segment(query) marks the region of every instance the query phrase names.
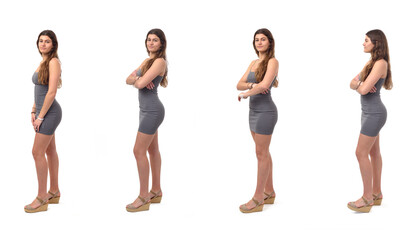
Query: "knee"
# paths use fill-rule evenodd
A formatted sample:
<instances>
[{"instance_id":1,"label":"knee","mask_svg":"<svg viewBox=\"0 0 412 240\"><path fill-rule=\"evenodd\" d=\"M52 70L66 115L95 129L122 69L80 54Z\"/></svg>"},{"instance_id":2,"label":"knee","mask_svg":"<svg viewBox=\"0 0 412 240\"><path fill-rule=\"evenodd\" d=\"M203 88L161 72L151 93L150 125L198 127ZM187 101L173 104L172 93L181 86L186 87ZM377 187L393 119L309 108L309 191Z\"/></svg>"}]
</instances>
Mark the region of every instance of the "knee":
<instances>
[{"instance_id":1,"label":"knee","mask_svg":"<svg viewBox=\"0 0 412 240\"><path fill-rule=\"evenodd\" d=\"M380 151L371 151L370 153L371 159L376 159L381 158L381 156Z\"/></svg>"},{"instance_id":2,"label":"knee","mask_svg":"<svg viewBox=\"0 0 412 240\"><path fill-rule=\"evenodd\" d=\"M36 148L33 148L32 151L32 153L34 160L37 160L43 156L44 156L45 153L42 151Z\"/></svg>"},{"instance_id":3,"label":"knee","mask_svg":"<svg viewBox=\"0 0 412 240\"><path fill-rule=\"evenodd\" d=\"M57 152L55 148L48 148L46 151L47 156L52 156L57 155Z\"/></svg>"},{"instance_id":4,"label":"knee","mask_svg":"<svg viewBox=\"0 0 412 240\"><path fill-rule=\"evenodd\" d=\"M159 155L160 155L159 149L150 149L149 147L148 152L150 157L153 158L151 157L155 157Z\"/></svg>"},{"instance_id":5,"label":"knee","mask_svg":"<svg viewBox=\"0 0 412 240\"><path fill-rule=\"evenodd\" d=\"M267 157L269 156L269 152L268 149L258 148L256 150L256 155L259 161L263 161L270 158Z\"/></svg>"},{"instance_id":6,"label":"knee","mask_svg":"<svg viewBox=\"0 0 412 240\"><path fill-rule=\"evenodd\" d=\"M136 148L133 149L133 152L136 158L138 159L140 157L145 155L146 153L147 152L143 149L134 147Z\"/></svg>"},{"instance_id":7,"label":"knee","mask_svg":"<svg viewBox=\"0 0 412 240\"><path fill-rule=\"evenodd\" d=\"M366 158L368 157L368 153L359 149L357 149L355 153L358 160L359 161L361 159Z\"/></svg>"}]
</instances>

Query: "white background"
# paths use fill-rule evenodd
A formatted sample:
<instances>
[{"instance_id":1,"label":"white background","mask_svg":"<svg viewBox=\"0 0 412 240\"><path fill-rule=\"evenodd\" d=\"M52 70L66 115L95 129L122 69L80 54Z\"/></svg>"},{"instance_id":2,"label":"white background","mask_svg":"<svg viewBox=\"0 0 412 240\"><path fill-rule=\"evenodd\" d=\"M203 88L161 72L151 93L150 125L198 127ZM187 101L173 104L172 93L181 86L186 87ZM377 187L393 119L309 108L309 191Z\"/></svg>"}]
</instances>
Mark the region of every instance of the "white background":
<instances>
[{"instance_id":1,"label":"white background","mask_svg":"<svg viewBox=\"0 0 412 240\"><path fill-rule=\"evenodd\" d=\"M301 239L309 237L325 239L397 239L410 237L406 218L412 214L410 189L412 160L409 154L411 129L410 90L412 86L408 72L410 68L410 8L402 1L155 1L2 1L0 8L1 35L0 44L1 85L0 90L1 118L0 184L2 193L0 199L1 239L84 239L88 238L123 239L228 239ZM372 209L371 214L357 214L347 209L346 203L362 196L362 184L357 161L354 154L360 129L360 101L357 93L349 89L349 82L362 68L370 56L362 52L365 32L376 28L383 30L389 41L394 87L391 91L382 90L381 95L388 112L388 120L381 132L381 150L383 157L383 205ZM132 151L138 127L138 91L125 83L125 79L147 56L144 42L146 34L152 28L163 28L168 41L169 87L158 91L166 110L166 117L158 132L162 159L162 185L164 196L161 205L151 205L150 211L132 214L125 211L125 206L138 196L138 173ZM237 102L236 84L256 55L252 47L253 33L262 26L271 29L276 41L275 54L280 63L280 86L271 93L280 113L270 148L274 164L274 180L277 196L275 205L266 205L262 213L244 215L237 208L253 196L256 182L256 160L248 123L248 102ZM34 100L31 78L41 59L35 44L38 34L44 29L52 29L58 35L63 87L58 90L57 98L63 110L63 119L55 134L60 160L60 185L62 196L60 205L50 205L47 212L27 215L22 209L37 195L37 178L31 152L34 134L30 121L30 111Z\"/></svg>"}]
</instances>

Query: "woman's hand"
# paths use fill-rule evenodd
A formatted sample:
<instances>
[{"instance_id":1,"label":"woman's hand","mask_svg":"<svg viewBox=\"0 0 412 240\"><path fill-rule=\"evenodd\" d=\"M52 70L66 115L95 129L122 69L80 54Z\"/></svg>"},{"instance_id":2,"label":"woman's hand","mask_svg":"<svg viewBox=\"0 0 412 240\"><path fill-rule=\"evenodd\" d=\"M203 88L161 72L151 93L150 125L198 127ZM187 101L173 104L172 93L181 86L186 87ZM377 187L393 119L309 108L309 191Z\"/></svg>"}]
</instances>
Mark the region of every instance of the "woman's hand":
<instances>
[{"instance_id":1,"label":"woman's hand","mask_svg":"<svg viewBox=\"0 0 412 240\"><path fill-rule=\"evenodd\" d=\"M267 89L265 90L263 90L265 91L260 94L266 94L270 91ZM252 87L251 89L255 88L258 84L254 83L253 82Z\"/></svg>"},{"instance_id":2,"label":"woman's hand","mask_svg":"<svg viewBox=\"0 0 412 240\"><path fill-rule=\"evenodd\" d=\"M245 99L247 99L248 98L247 93L248 92L243 92L239 94L238 97L238 101L240 102L242 98Z\"/></svg>"},{"instance_id":3,"label":"woman's hand","mask_svg":"<svg viewBox=\"0 0 412 240\"><path fill-rule=\"evenodd\" d=\"M41 120L38 118L36 119L35 120L33 124L34 128L34 129L37 133L38 132L41 124L42 124L43 120Z\"/></svg>"},{"instance_id":4,"label":"woman's hand","mask_svg":"<svg viewBox=\"0 0 412 240\"><path fill-rule=\"evenodd\" d=\"M129 76L126 80L126 84L130 85L134 85L134 84L137 80L139 77L137 75L137 70L134 70Z\"/></svg>"},{"instance_id":5,"label":"woman's hand","mask_svg":"<svg viewBox=\"0 0 412 240\"><path fill-rule=\"evenodd\" d=\"M35 115L36 114L32 112L31 115L31 122L34 128L34 123L36 119Z\"/></svg>"},{"instance_id":6,"label":"woman's hand","mask_svg":"<svg viewBox=\"0 0 412 240\"><path fill-rule=\"evenodd\" d=\"M370 91L370 93L375 93L377 90L375 86L374 85Z\"/></svg>"},{"instance_id":7,"label":"woman's hand","mask_svg":"<svg viewBox=\"0 0 412 240\"><path fill-rule=\"evenodd\" d=\"M154 85L153 82L150 82L150 83L146 85L146 88L150 90L154 89Z\"/></svg>"}]
</instances>

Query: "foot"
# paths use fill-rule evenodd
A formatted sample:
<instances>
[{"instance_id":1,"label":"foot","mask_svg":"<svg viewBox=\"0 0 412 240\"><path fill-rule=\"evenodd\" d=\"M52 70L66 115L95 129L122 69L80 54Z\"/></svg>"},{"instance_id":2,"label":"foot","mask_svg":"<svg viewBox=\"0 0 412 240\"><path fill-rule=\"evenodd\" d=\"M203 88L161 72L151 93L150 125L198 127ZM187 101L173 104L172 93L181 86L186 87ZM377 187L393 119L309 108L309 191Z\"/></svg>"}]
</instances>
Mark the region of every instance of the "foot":
<instances>
[{"instance_id":1,"label":"foot","mask_svg":"<svg viewBox=\"0 0 412 240\"><path fill-rule=\"evenodd\" d=\"M40 198L45 204L48 200L48 198L46 197L41 197L39 196L35 198L32 203L25 206L24 208L27 209L36 209L42 205L43 205L38 198Z\"/></svg>"},{"instance_id":2,"label":"foot","mask_svg":"<svg viewBox=\"0 0 412 240\"><path fill-rule=\"evenodd\" d=\"M160 190L154 191L156 190L150 190L149 195L151 200L152 199L156 197L161 197L162 195L162 191Z\"/></svg>"},{"instance_id":3,"label":"foot","mask_svg":"<svg viewBox=\"0 0 412 240\"><path fill-rule=\"evenodd\" d=\"M350 205L354 207L359 208L367 206L373 206L373 198L371 198L361 197L361 198L354 202L349 202L348 205Z\"/></svg>"},{"instance_id":4,"label":"foot","mask_svg":"<svg viewBox=\"0 0 412 240\"><path fill-rule=\"evenodd\" d=\"M273 191L267 191L269 192L264 192L265 197L264 200L271 198L275 198L276 196L275 192Z\"/></svg>"},{"instance_id":5,"label":"foot","mask_svg":"<svg viewBox=\"0 0 412 240\"><path fill-rule=\"evenodd\" d=\"M248 211L253 209L259 205L263 204L264 200L263 199L257 200L259 199L253 199L251 200L245 204L240 205L239 208L245 210L247 210ZM259 203L257 203L254 201L252 200L255 200Z\"/></svg>"},{"instance_id":6,"label":"foot","mask_svg":"<svg viewBox=\"0 0 412 240\"><path fill-rule=\"evenodd\" d=\"M382 192L378 192L380 193L373 193L373 196L374 200L378 199L382 199L383 197Z\"/></svg>"},{"instance_id":7,"label":"foot","mask_svg":"<svg viewBox=\"0 0 412 240\"><path fill-rule=\"evenodd\" d=\"M144 197L146 198L141 197L144 199L144 202L140 197L140 196L132 203L127 205L126 208L136 209L149 202L150 202L150 198L148 197Z\"/></svg>"},{"instance_id":8,"label":"foot","mask_svg":"<svg viewBox=\"0 0 412 240\"><path fill-rule=\"evenodd\" d=\"M52 198L56 197L60 197L60 195L61 195L59 190L53 190L55 191L49 190L48 193L48 199L50 200Z\"/></svg>"}]
</instances>

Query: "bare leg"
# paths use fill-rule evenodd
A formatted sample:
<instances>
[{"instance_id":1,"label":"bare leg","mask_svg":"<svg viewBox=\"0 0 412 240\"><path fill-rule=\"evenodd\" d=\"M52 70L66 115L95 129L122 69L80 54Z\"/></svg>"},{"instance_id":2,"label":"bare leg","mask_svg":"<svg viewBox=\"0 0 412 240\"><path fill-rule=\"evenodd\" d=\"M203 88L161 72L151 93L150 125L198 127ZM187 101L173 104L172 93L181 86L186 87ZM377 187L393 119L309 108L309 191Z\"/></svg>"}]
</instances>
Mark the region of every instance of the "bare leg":
<instances>
[{"instance_id":1,"label":"bare leg","mask_svg":"<svg viewBox=\"0 0 412 240\"><path fill-rule=\"evenodd\" d=\"M46 151L47 158L49 171L50 177L50 192L55 193L59 192L58 180L58 176L59 162L58 155L56 149L55 139L55 135L53 135L53 136L48 147ZM60 192L59 194L56 196L60 196Z\"/></svg>"},{"instance_id":2,"label":"bare leg","mask_svg":"<svg viewBox=\"0 0 412 240\"><path fill-rule=\"evenodd\" d=\"M372 147L371 151L370 152L371 162L373 174L373 195L377 195L381 193L381 181L382 163L382 159L380 151L379 142L379 135L378 135L375 142Z\"/></svg>"},{"instance_id":3,"label":"bare leg","mask_svg":"<svg viewBox=\"0 0 412 240\"><path fill-rule=\"evenodd\" d=\"M265 187L264 192L268 194L274 193L273 180L273 164L272 159L270 154L269 152L269 157L270 159L269 164L270 162L269 170L269 174L266 183ZM275 194L271 195L274 196L275 196Z\"/></svg>"},{"instance_id":4,"label":"bare leg","mask_svg":"<svg viewBox=\"0 0 412 240\"><path fill-rule=\"evenodd\" d=\"M140 191L139 195L145 199L149 198L148 188L150 169L149 164L146 153L155 135L151 135L138 132L134 148L134 153L136 160L138 169L140 185ZM142 201L138 198L131 204L135 207L138 207L142 205Z\"/></svg>"},{"instance_id":5,"label":"bare leg","mask_svg":"<svg viewBox=\"0 0 412 240\"><path fill-rule=\"evenodd\" d=\"M159 149L158 140L158 132L156 132L152 141L148 149L148 151L150 159L150 164L152 176L152 186L151 191L155 192L156 193L161 192L160 179L161 167L161 157ZM151 194L150 194L152 198L155 195ZM160 197L163 194L159 193Z\"/></svg>"},{"instance_id":6,"label":"bare leg","mask_svg":"<svg viewBox=\"0 0 412 240\"><path fill-rule=\"evenodd\" d=\"M364 189L363 196L368 201L373 199L372 194L372 178L373 176L371 163L369 159L369 154L374 143L375 143L376 137L371 137L361 134L360 134L356 151L356 155L358 160L362 178L363 184ZM355 207L360 207L365 205L364 201L360 197L355 203Z\"/></svg>"},{"instance_id":7,"label":"bare leg","mask_svg":"<svg viewBox=\"0 0 412 240\"><path fill-rule=\"evenodd\" d=\"M53 137L53 135L45 135L40 133L36 133L32 151L32 153L35 163L37 173L38 183L38 197L44 200L48 198L47 189L48 164L46 160L45 153L47 148ZM30 205L34 208L40 207L40 202L35 199Z\"/></svg>"},{"instance_id":8,"label":"bare leg","mask_svg":"<svg viewBox=\"0 0 412 240\"><path fill-rule=\"evenodd\" d=\"M271 160L269 151L269 147L272 135L265 135L254 133L252 133L255 142L256 148L256 152L258 163L258 168L257 185L254 196L253 198L260 202L265 198L264 191L269 176L271 164ZM250 209L257 205L251 200L246 204L246 208Z\"/></svg>"}]
</instances>

